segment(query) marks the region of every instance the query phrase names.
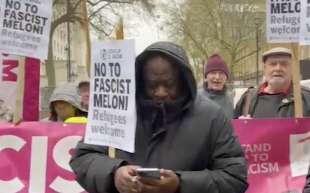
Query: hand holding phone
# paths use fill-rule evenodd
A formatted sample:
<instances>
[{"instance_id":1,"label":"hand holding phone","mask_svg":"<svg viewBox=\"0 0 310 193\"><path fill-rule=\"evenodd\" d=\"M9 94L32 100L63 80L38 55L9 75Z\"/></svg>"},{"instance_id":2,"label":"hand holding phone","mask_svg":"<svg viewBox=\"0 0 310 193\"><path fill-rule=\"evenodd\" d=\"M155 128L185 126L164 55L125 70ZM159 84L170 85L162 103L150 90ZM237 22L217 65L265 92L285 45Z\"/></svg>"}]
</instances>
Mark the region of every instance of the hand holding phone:
<instances>
[{"instance_id":1,"label":"hand holding phone","mask_svg":"<svg viewBox=\"0 0 310 193\"><path fill-rule=\"evenodd\" d=\"M176 173L171 170L160 169L156 168L137 168L135 171L139 181L140 181L142 186L141 187L142 192L177 192L178 189L180 185L180 180Z\"/></svg>"},{"instance_id":2,"label":"hand holding phone","mask_svg":"<svg viewBox=\"0 0 310 193\"><path fill-rule=\"evenodd\" d=\"M158 179L159 180L161 175L160 174L160 169L156 168L137 168L136 171L137 175L141 177L156 179Z\"/></svg>"}]
</instances>

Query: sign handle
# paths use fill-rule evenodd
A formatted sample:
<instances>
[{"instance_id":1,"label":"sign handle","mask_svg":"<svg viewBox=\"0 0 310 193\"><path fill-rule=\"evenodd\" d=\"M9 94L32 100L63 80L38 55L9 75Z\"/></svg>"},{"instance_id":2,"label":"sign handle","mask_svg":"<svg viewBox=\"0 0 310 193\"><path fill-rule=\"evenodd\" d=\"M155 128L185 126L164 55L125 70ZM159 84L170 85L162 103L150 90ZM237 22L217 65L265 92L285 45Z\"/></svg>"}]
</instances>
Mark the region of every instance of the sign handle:
<instances>
[{"instance_id":1,"label":"sign handle","mask_svg":"<svg viewBox=\"0 0 310 193\"><path fill-rule=\"evenodd\" d=\"M124 32L123 27L124 29L123 20L123 19L122 16L119 20L119 22L117 26L116 25L116 30L115 35L116 33L116 39L119 40L123 40L124 38ZM109 157L111 158L115 158L116 156L116 149L112 147L109 147L108 152Z\"/></svg>"},{"instance_id":2,"label":"sign handle","mask_svg":"<svg viewBox=\"0 0 310 193\"><path fill-rule=\"evenodd\" d=\"M13 123L16 124L21 121L22 121L23 115L23 103L24 93L25 67L25 63L26 57L22 56L19 59L18 71L17 86L16 102L15 109L13 117Z\"/></svg>"},{"instance_id":3,"label":"sign handle","mask_svg":"<svg viewBox=\"0 0 310 193\"><path fill-rule=\"evenodd\" d=\"M293 56L293 63L292 68L293 84L294 102L295 118L301 118L303 117L302 100L301 95L300 76L300 67L299 60L300 48L298 44L299 43L292 43L291 48L292 46Z\"/></svg>"}]
</instances>

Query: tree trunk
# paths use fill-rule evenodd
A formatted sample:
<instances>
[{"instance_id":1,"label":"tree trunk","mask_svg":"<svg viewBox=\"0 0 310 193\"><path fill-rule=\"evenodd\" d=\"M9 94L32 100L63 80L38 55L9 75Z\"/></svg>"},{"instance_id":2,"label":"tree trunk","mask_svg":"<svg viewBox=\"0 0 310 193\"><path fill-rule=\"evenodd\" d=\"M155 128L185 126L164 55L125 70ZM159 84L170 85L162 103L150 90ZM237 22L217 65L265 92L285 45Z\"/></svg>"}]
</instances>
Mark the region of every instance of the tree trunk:
<instances>
[{"instance_id":1,"label":"tree trunk","mask_svg":"<svg viewBox=\"0 0 310 193\"><path fill-rule=\"evenodd\" d=\"M48 85L49 87L53 87L56 86L56 81L55 72L53 56L53 34L54 30L51 30L49 40L48 54L48 58L46 62L45 69L46 67L46 73L48 81Z\"/></svg>"}]
</instances>

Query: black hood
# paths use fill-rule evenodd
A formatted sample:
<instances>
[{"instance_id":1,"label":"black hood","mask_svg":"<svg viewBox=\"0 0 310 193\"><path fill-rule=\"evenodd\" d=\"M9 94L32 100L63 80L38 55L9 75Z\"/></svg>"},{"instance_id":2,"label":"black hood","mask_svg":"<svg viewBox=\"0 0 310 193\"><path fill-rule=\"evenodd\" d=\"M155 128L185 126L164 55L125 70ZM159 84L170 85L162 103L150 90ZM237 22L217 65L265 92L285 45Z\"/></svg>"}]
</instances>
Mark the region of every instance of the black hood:
<instances>
[{"instance_id":1,"label":"black hood","mask_svg":"<svg viewBox=\"0 0 310 193\"><path fill-rule=\"evenodd\" d=\"M156 42L147 47L141 54L137 56L136 61L136 83L137 91L136 95L138 100L142 96L143 92L143 75L142 77L143 69L143 65L145 65L146 61L150 56L155 54L164 55L173 60L177 64L180 69L181 74L181 78L185 80L182 81L186 84L185 87L188 93L188 101L186 101L186 107L190 106L193 102L196 96L197 92L197 88L195 79L191 70L188 58L184 49L180 46L174 43L170 42Z\"/></svg>"}]
</instances>

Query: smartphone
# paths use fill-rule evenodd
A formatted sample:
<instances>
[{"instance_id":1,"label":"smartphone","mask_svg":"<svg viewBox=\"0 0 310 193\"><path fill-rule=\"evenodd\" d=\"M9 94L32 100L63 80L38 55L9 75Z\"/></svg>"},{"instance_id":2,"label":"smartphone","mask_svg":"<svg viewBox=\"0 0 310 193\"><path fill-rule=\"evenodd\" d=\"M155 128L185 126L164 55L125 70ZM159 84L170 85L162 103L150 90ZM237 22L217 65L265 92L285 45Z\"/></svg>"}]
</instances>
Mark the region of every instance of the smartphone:
<instances>
[{"instance_id":1,"label":"smartphone","mask_svg":"<svg viewBox=\"0 0 310 193\"><path fill-rule=\"evenodd\" d=\"M137 168L136 171L138 176L143 177L145 177L155 179L160 179L160 170L157 168Z\"/></svg>"}]
</instances>

